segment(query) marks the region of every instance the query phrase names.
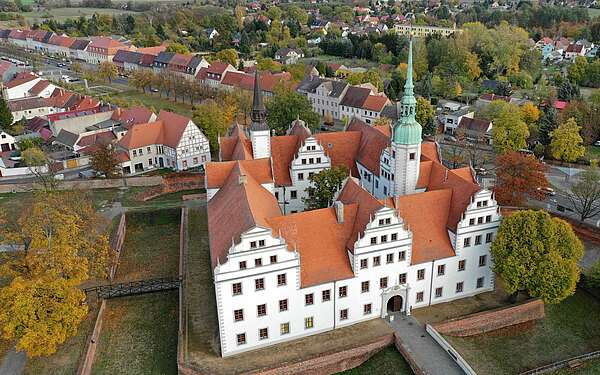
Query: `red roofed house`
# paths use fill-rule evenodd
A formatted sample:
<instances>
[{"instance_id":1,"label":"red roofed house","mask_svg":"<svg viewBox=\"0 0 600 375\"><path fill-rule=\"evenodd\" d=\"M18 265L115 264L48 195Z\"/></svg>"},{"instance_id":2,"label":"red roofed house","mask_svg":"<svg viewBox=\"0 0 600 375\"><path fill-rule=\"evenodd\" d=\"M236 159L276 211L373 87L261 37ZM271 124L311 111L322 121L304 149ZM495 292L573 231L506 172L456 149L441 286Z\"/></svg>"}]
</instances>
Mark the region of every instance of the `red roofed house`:
<instances>
[{"instance_id":1,"label":"red roofed house","mask_svg":"<svg viewBox=\"0 0 600 375\"><path fill-rule=\"evenodd\" d=\"M149 123L137 124L131 126L123 138L121 138L118 144L121 149L127 152L128 160L122 162L123 174L138 173L157 168L170 168L178 171L201 166L211 160L209 143L207 138L189 118L170 112L162 110L155 121Z\"/></svg>"},{"instance_id":2,"label":"red roofed house","mask_svg":"<svg viewBox=\"0 0 600 375\"><path fill-rule=\"evenodd\" d=\"M127 50L134 50L135 48L129 45L123 43L110 37L99 37L92 40L85 52L85 61L91 64L98 64L104 61L111 61L118 50L124 49Z\"/></svg>"},{"instance_id":3,"label":"red roofed house","mask_svg":"<svg viewBox=\"0 0 600 375\"><path fill-rule=\"evenodd\" d=\"M10 81L16 74L17 73L17 69L15 65L7 61L0 60L0 83L2 83Z\"/></svg>"},{"instance_id":4,"label":"red roofed house","mask_svg":"<svg viewBox=\"0 0 600 375\"><path fill-rule=\"evenodd\" d=\"M380 117L381 112L386 105L390 103L389 99L385 95L384 93L377 93L377 89L372 84L361 84L363 85L349 87L346 91L345 94L340 103L340 118L346 118L350 119L354 117L358 118L369 124L374 123L376 119Z\"/></svg>"},{"instance_id":5,"label":"red roofed house","mask_svg":"<svg viewBox=\"0 0 600 375\"><path fill-rule=\"evenodd\" d=\"M224 79L226 72L238 71L232 65L222 62L216 61L209 65L211 66L201 68L196 75L196 79L209 86L214 88L218 88L221 82Z\"/></svg>"},{"instance_id":6,"label":"red roofed house","mask_svg":"<svg viewBox=\"0 0 600 375\"><path fill-rule=\"evenodd\" d=\"M75 39L67 36L61 35L53 35L48 42L48 53L64 57L69 57L71 52L70 47L75 43Z\"/></svg>"},{"instance_id":7,"label":"red roofed house","mask_svg":"<svg viewBox=\"0 0 600 375\"><path fill-rule=\"evenodd\" d=\"M449 170L441 162L436 143L421 141L421 127L415 120L416 101L412 91L412 78L409 73L393 134L390 127L373 127L355 118L344 132L312 134L299 118L292 124L287 135L270 137L259 88L255 88L251 127L247 136L239 126L233 126L231 135L220 140L220 157L229 161L207 163L206 182L208 202L208 231L218 316L221 354L227 356L351 325L365 320L412 314L412 310L493 290L494 280L490 247L502 218L492 193L477 185L470 168ZM308 176L336 165L346 165L351 172L328 207L299 213L289 209L304 206L295 202L303 198Z\"/></svg>"},{"instance_id":8,"label":"red roofed house","mask_svg":"<svg viewBox=\"0 0 600 375\"><path fill-rule=\"evenodd\" d=\"M575 43L570 43L572 44L569 44L565 51L565 58L572 61L578 56L585 56L586 50L584 45Z\"/></svg>"},{"instance_id":9,"label":"red roofed house","mask_svg":"<svg viewBox=\"0 0 600 375\"><path fill-rule=\"evenodd\" d=\"M30 72L21 72L16 74L14 78L3 85L3 96L8 100L27 97L31 96L29 92L36 84L42 80L41 78L34 74Z\"/></svg>"}]
</instances>

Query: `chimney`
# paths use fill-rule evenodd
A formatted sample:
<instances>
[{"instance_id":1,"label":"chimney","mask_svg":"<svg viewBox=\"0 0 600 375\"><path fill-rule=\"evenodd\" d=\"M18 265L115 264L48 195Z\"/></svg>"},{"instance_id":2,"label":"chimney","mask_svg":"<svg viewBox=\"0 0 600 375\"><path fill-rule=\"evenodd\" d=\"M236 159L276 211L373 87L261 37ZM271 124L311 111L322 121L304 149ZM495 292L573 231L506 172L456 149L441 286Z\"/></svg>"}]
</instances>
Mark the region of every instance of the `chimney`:
<instances>
[{"instance_id":1,"label":"chimney","mask_svg":"<svg viewBox=\"0 0 600 375\"><path fill-rule=\"evenodd\" d=\"M238 182L241 186L242 185L246 184L247 180L247 176L242 174L238 177Z\"/></svg>"},{"instance_id":2,"label":"chimney","mask_svg":"<svg viewBox=\"0 0 600 375\"><path fill-rule=\"evenodd\" d=\"M336 211L337 222L341 224L342 223L344 223L344 207L343 203L339 201L335 201L334 203L335 213Z\"/></svg>"}]
</instances>

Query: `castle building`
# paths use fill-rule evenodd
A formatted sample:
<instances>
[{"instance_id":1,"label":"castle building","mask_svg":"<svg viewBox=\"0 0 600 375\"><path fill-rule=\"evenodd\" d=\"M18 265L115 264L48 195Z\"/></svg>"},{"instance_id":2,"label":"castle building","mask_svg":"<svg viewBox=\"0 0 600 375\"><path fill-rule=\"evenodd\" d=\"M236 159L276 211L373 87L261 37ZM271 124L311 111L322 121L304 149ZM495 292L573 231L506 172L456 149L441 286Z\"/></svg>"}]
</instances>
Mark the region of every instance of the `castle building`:
<instances>
[{"instance_id":1,"label":"castle building","mask_svg":"<svg viewBox=\"0 0 600 375\"><path fill-rule=\"evenodd\" d=\"M371 126L355 118L343 132L313 134L300 118L293 122L284 136L270 136L259 87L255 86L252 122L247 134L240 125L234 126L228 136L220 139L220 162L206 163L206 178L210 246L218 313L221 354L227 356L397 313L411 314L411 310L494 290L494 277L489 249L502 218L492 193L478 186L470 168L448 169L441 162L437 144L421 140L421 125L415 120L416 102L413 92L411 41L404 95L399 105L399 119L393 127ZM330 207L304 212L304 200L311 175L338 165L346 166L350 172Z\"/></svg>"}]
</instances>

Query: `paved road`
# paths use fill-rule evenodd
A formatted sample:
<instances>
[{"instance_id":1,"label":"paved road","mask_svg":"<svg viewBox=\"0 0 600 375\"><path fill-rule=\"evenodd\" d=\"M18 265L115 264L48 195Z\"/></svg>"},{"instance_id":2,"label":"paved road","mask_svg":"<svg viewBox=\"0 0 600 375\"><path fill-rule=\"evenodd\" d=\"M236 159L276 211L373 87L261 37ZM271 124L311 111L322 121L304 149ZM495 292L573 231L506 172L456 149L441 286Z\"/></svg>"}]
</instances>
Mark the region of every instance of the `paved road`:
<instances>
[{"instance_id":1,"label":"paved road","mask_svg":"<svg viewBox=\"0 0 600 375\"><path fill-rule=\"evenodd\" d=\"M395 319L389 323L409 350L418 366L428 375L464 375L463 371L454 361L433 339L426 331L424 326L419 323L415 318L399 314L395 316Z\"/></svg>"},{"instance_id":2,"label":"paved road","mask_svg":"<svg viewBox=\"0 0 600 375\"><path fill-rule=\"evenodd\" d=\"M26 356L24 352L16 352L14 346L5 356L0 364L0 375L18 375L22 374L26 361Z\"/></svg>"}]
</instances>

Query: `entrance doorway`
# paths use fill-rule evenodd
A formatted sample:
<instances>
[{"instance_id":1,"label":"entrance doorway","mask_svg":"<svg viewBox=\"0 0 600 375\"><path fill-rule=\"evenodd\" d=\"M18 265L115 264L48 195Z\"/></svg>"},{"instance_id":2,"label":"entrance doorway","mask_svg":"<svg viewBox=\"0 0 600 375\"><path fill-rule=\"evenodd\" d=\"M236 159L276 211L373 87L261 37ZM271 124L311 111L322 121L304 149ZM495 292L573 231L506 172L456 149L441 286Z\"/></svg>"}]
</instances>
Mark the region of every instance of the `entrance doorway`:
<instances>
[{"instance_id":1,"label":"entrance doorway","mask_svg":"<svg viewBox=\"0 0 600 375\"><path fill-rule=\"evenodd\" d=\"M388 313L392 313L401 312L403 304L403 299L401 296L397 295L390 298L387 303L387 311Z\"/></svg>"}]
</instances>

